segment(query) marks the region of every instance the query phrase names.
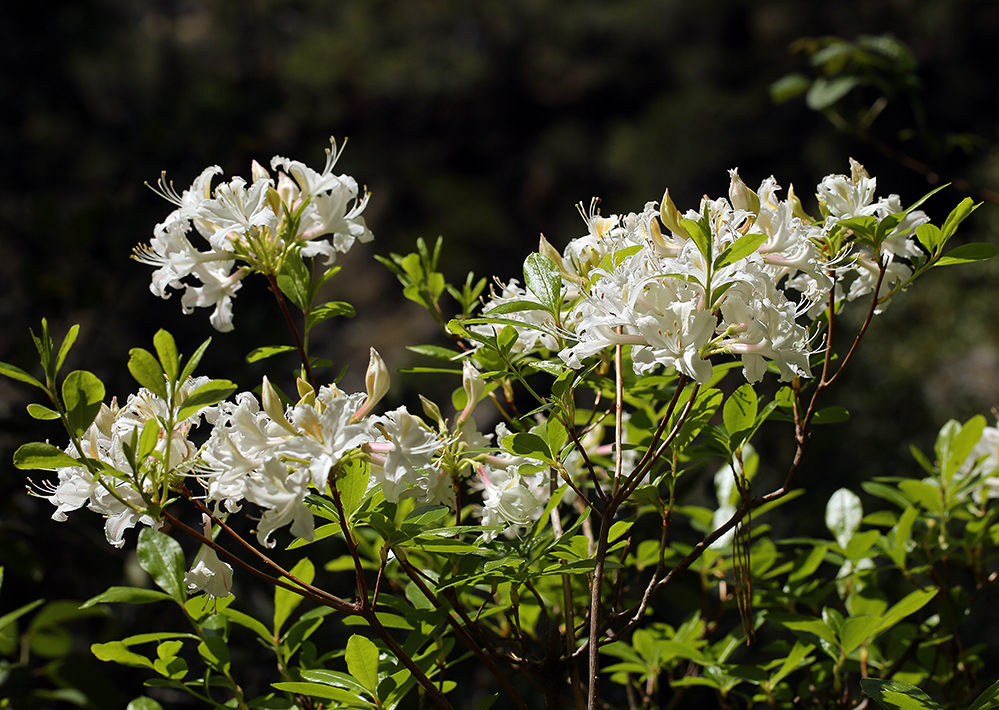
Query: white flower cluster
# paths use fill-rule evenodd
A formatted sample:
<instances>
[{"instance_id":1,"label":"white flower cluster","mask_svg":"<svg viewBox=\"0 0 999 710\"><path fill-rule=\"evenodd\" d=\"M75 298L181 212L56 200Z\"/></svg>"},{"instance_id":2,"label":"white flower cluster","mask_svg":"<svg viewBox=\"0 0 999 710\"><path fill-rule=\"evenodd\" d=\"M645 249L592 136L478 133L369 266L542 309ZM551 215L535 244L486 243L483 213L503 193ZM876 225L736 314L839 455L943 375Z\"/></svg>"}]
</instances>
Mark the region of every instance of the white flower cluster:
<instances>
[{"instance_id":1,"label":"white flower cluster","mask_svg":"<svg viewBox=\"0 0 999 710\"><path fill-rule=\"evenodd\" d=\"M356 241L367 242L373 238L361 215L368 201L368 193L361 194L355 178L331 172L340 155L333 141L323 170L319 173L299 162L275 155L270 168L277 173L276 181L268 171L254 161L251 185L238 176L211 189L212 178L222 172L218 166L206 168L188 189L179 194L161 175L157 192L178 207L155 229L151 243L135 248L136 260L155 267L150 288L158 297L169 298L168 288L185 290L181 300L185 314L197 307L215 307L210 321L218 331L232 330L232 300L243 279L254 270L276 275L285 256L297 249L303 257L325 256L327 266L334 262L337 253L346 253ZM190 241L196 232L208 246L203 252Z\"/></svg>"},{"instance_id":2,"label":"white flower cluster","mask_svg":"<svg viewBox=\"0 0 999 710\"><path fill-rule=\"evenodd\" d=\"M150 467L167 465L180 474L192 472L198 463L198 448L187 439L191 429L198 426L204 417L211 417L211 408L204 408L175 423L169 437L163 429L170 417L167 402L143 387L137 394L130 395L124 407L119 407L114 399L110 405L103 404L95 421L82 436L80 451L71 443L65 452L75 458L85 457L104 464L106 470L97 476L82 466L57 469L57 481L38 485L36 491L57 507L51 518L60 522L67 519L66 513L85 506L106 518L105 531L108 542L119 548L124 544L123 534L138 522L152 526L157 525L152 517L142 512L145 506L140 489L144 491L156 483L156 474ZM125 445L133 449L145 425L152 420L158 423L160 431L151 457L137 471L133 467ZM209 381L207 377L191 378L179 390L178 401Z\"/></svg>"},{"instance_id":3,"label":"white flower cluster","mask_svg":"<svg viewBox=\"0 0 999 710\"><path fill-rule=\"evenodd\" d=\"M558 354L567 365L577 370L587 358L617 344L630 345L635 373L646 373L658 366L670 367L702 383L711 376L710 356L720 353L741 356L747 381L759 382L771 362L779 368L781 380L810 375L809 358L812 353L807 323L825 308L831 288L837 299L853 300L872 291L879 275L878 261L888 264L878 297L885 297L912 273L903 260L923 253L913 239L915 227L927 220L923 212L910 211L890 233L877 256L850 239L836 252L828 247L841 219L869 215L879 220L904 211L897 195L875 200L875 181L853 160L851 175L828 175L818 186L817 195L825 220L810 219L791 190L788 199L780 200L775 179L767 178L754 193L732 169L728 199L703 199L698 210L680 214L667 193L660 203L649 202L639 214L601 216L592 204L588 213L581 210L589 232L569 243L560 255L543 238L540 251L560 267L566 314L563 337L570 342ZM508 312L502 316L525 324L518 328L519 350L556 349L552 319L540 309ZM484 315L512 301L540 301L513 280L485 305ZM477 332L487 332L492 327L479 325Z\"/></svg>"},{"instance_id":4,"label":"white flower cluster","mask_svg":"<svg viewBox=\"0 0 999 710\"><path fill-rule=\"evenodd\" d=\"M82 455L106 465L98 477L82 466L56 469L58 479L36 491L57 507L52 519L66 521L66 513L84 506L106 517L107 540L120 548L125 531L139 522L152 526L159 525L148 512L148 499L135 488L138 481L144 491L159 486L175 489L188 479L204 491L202 498L219 516L240 511L245 500L263 510L256 529L259 544L273 548L275 530L288 525L293 536L314 540L314 519L304 499L310 491L325 495L333 469L353 458L368 461L371 472L369 488L379 484L390 503L409 496L428 504L455 504L451 473L441 465L445 449L457 441L444 431L435 431L403 407L379 416L370 412L389 389L388 370L373 348L366 378L366 393L347 394L332 385L316 391L300 380L300 401L285 408L265 377L261 399L246 391L214 406L201 409L174 425L171 437L160 433L152 456L146 457L139 471L134 471L125 447L134 449L146 423L154 420L162 431L172 416L166 402L144 388L123 407L102 405L100 414L82 438L82 452L71 445L67 452L76 459ZM188 576L189 586L214 594L228 587L232 570L210 550L205 550ZM465 380L471 397L465 419L482 393L481 386L472 383L478 373L467 364ZM187 436L203 419L213 426L203 445L194 445ZM181 403L194 390L210 381L202 377L183 384L174 400Z\"/></svg>"}]
</instances>

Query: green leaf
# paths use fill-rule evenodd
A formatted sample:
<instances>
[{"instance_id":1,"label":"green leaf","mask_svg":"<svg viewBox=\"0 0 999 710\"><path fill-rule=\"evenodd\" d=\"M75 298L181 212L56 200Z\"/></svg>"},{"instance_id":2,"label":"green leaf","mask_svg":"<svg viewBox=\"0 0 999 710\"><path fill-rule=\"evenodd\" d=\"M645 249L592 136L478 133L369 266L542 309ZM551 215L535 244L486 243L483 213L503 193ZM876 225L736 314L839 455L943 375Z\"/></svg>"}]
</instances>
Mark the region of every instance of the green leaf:
<instances>
[{"instance_id":1,"label":"green leaf","mask_svg":"<svg viewBox=\"0 0 999 710\"><path fill-rule=\"evenodd\" d=\"M860 682L861 688L865 694L877 701L882 707L888 710L938 710L942 707L916 686L898 680L885 680L869 678L861 678Z\"/></svg>"},{"instance_id":2,"label":"green leaf","mask_svg":"<svg viewBox=\"0 0 999 710\"><path fill-rule=\"evenodd\" d=\"M486 316L500 315L533 310L548 311L552 310L540 303L535 301L523 300L515 300L496 305L490 308L488 312L482 314Z\"/></svg>"},{"instance_id":3,"label":"green leaf","mask_svg":"<svg viewBox=\"0 0 999 710\"><path fill-rule=\"evenodd\" d=\"M379 655L377 646L371 641L359 633L351 636L347 643L345 657L349 673L366 689L373 694L377 694L378 678L378 661Z\"/></svg>"},{"instance_id":4,"label":"green leaf","mask_svg":"<svg viewBox=\"0 0 999 710\"><path fill-rule=\"evenodd\" d=\"M310 272L299 255L291 254L285 260L280 273L276 279L281 292L291 300L302 312L307 312L309 305L311 284L312 280Z\"/></svg>"},{"instance_id":5,"label":"green leaf","mask_svg":"<svg viewBox=\"0 0 999 710\"><path fill-rule=\"evenodd\" d=\"M13 365L4 362L0 362L0 374L16 380L24 382L45 390L45 386L43 384L23 370Z\"/></svg>"},{"instance_id":6,"label":"green leaf","mask_svg":"<svg viewBox=\"0 0 999 710\"><path fill-rule=\"evenodd\" d=\"M245 359L247 363L251 363L266 359L278 354L295 350L295 346L285 345L280 346L264 346L256 348L247 355Z\"/></svg>"},{"instance_id":7,"label":"green leaf","mask_svg":"<svg viewBox=\"0 0 999 710\"><path fill-rule=\"evenodd\" d=\"M882 617L867 615L859 616L852 616L846 619L840 632L841 645L844 654L849 654L870 638L876 636L881 629Z\"/></svg>"},{"instance_id":8,"label":"green leaf","mask_svg":"<svg viewBox=\"0 0 999 710\"><path fill-rule=\"evenodd\" d=\"M954 208L945 220L942 230L942 243L946 243L953 235L956 231L958 226L974 211L982 204L976 205L970 197L966 197Z\"/></svg>"},{"instance_id":9,"label":"green leaf","mask_svg":"<svg viewBox=\"0 0 999 710\"><path fill-rule=\"evenodd\" d=\"M801 73L796 72L782 77L771 84L769 88L771 99L775 104L782 104L806 92L811 85L811 79Z\"/></svg>"},{"instance_id":10,"label":"green leaf","mask_svg":"<svg viewBox=\"0 0 999 710\"><path fill-rule=\"evenodd\" d=\"M197 366L200 362L211 341L210 337L201 344L190 358L177 381L182 383L192 376Z\"/></svg>"},{"instance_id":11,"label":"green leaf","mask_svg":"<svg viewBox=\"0 0 999 710\"><path fill-rule=\"evenodd\" d=\"M714 267L716 270L733 263L755 252L763 242L769 238L767 234L761 233L744 235L738 239L728 247L717 257Z\"/></svg>"},{"instance_id":12,"label":"green leaf","mask_svg":"<svg viewBox=\"0 0 999 710\"><path fill-rule=\"evenodd\" d=\"M858 78L850 76L841 76L830 79L822 77L817 78L807 92L806 97L806 104L811 110L822 111L830 107L861 83Z\"/></svg>"},{"instance_id":13,"label":"green leaf","mask_svg":"<svg viewBox=\"0 0 999 710\"><path fill-rule=\"evenodd\" d=\"M755 390L751 384L745 383L732 393L726 401L723 410L723 421L730 436L749 428L754 424L758 408L758 402Z\"/></svg>"},{"instance_id":14,"label":"green leaf","mask_svg":"<svg viewBox=\"0 0 999 710\"><path fill-rule=\"evenodd\" d=\"M175 599L170 595L157 590L131 587L113 586L104 592L84 602L79 608L88 608L101 603L114 603L118 602L134 604L142 604Z\"/></svg>"},{"instance_id":15,"label":"green leaf","mask_svg":"<svg viewBox=\"0 0 999 710\"><path fill-rule=\"evenodd\" d=\"M819 638L834 646L838 645L835 633L831 627L821 619L795 619L779 620L775 619L779 624L795 632L810 634Z\"/></svg>"},{"instance_id":16,"label":"green leaf","mask_svg":"<svg viewBox=\"0 0 999 710\"><path fill-rule=\"evenodd\" d=\"M78 436L83 434L95 420L101 408L105 394L105 388L101 380L88 371L74 371L67 376L63 383L62 394L69 426Z\"/></svg>"},{"instance_id":17,"label":"green leaf","mask_svg":"<svg viewBox=\"0 0 999 710\"><path fill-rule=\"evenodd\" d=\"M557 314L561 306L561 299L562 279L560 270L554 262L539 253L530 253L524 263L524 269L525 285L538 299L541 304L552 314Z\"/></svg>"},{"instance_id":18,"label":"green leaf","mask_svg":"<svg viewBox=\"0 0 999 710\"><path fill-rule=\"evenodd\" d=\"M680 220L681 226L685 228L700 252L710 263L711 259L711 250L712 238L709 230L706 224L706 216L698 221L684 218Z\"/></svg>"},{"instance_id":19,"label":"green leaf","mask_svg":"<svg viewBox=\"0 0 999 710\"><path fill-rule=\"evenodd\" d=\"M14 465L18 468L24 470L47 469L52 470L61 468L82 466L81 463L67 454L62 450L48 443L34 442L20 446L15 453L13 459Z\"/></svg>"},{"instance_id":20,"label":"green leaf","mask_svg":"<svg viewBox=\"0 0 999 710\"><path fill-rule=\"evenodd\" d=\"M242 612L230 608L220 610L221 614L235 623L252 630L257 633L260 638L269 643L273 643L273 635L269 629L262 623L256 619Z\"/></svg>"},{"instance_id":21,"label":"green leaf","mask_svg":"<svg viewBox=\"0 0 999 710\"><path fill-rule=\"evenodd\" d=\"M849 420L850 416L848 411L843 406L835 405L817 411L812 420L812 424L825 424L840 423Z\"/></svg>"},{"instance_id":22,"label":"green leaf","mask_svg":"<svg viewBox=\"0 0 999 710\"><path fill-rule=\"evenodd\" d=\"M155 349L163 370L171 383L176 382L180 371L180 360L175 341L172 335L164 329L159 329L153 339Z\"/></svg>"},{"instance_id":23,"label":"green leaf","mask_svg":"<svg viewBox=\"0 0 999 710\"><path fill-rule=\"evenodd\" d=\"M147 351L141 348L134 348L129 351L130 358L128 364L128 369L138 383L164 400L168 399L164 372L158 361Z\"/></svg>"},{"instance_id":24,"label":"green leaf","mask_svg":"<svg viewBox=\"0 0 999 710\"><path fill-rule=\"evenodd\" d=\"M102 661L109 662L114 662L125 666L151 669L155 666L152 661L145 657L129 650L127 646L121 641L114 641L107 643L100 643L91 645L91 651L95 657Z\"/></svg>"},{"instance_id":25,"label":"green leaf","mask_svg":"<svg viewBox=\"0 0 999 710\"><path fill-rule=\"evenodd\" d=\"M33 418L39 420L55 420L60 418L60 414L56 411L42 405L34 403L27 405L27 412Z\"/></svg>"},{"instance_id":26,"label":"green leaf","mask_svg":"<svg viewBox=\"0 0 999 710\"><path fill-rule=\"evenodd\" d=\"M999 681L996 681L979 696L967 710L989 710L999 706Z\"/></svg>"},{"instance_id":27,"label":"green leaf","mask_svg":"<svg viewBox=\"0 0 999 710\"><path fill-rule=\"evenodd\" d=\"M906 617L922 608L936 596L938 590L934 589L918 590L912 592L887 610L882 616L879 632L890 628Z\"/></svg>"},{"instance_id":28,"label":"green leaf","mask_svg":"<svg viewBox=\"0 0 999 710\"><path fill-rule=\"evenodd\" d=\"M937 266L942 266L967 263L977 261L990 259L999 254L999 246L988 243L970 243L955 248L940 258L935 264Z\"/></svg>"},{"instance_id":29,"label":"green leaf","mask_svg":"<svg viewBox=\"0 0 999 710\"><path fill-rule=\"evenodd\" d=\"M336 701L340 703L346 703L348 708L369 707L371 702L365 701L347 690L318 683L304 682L280 682L271 684L276 689L283 692L320 698Z\"/></svg>"},{"instance_id":30,"label":"green leaf","mask_svg":"<svg viewBox=\"0 0 999 710\"><path fill-rule=\"evenodd\" d=\"M281 587L275 587L274 600L273 630L274 636L279 637L283 626L294 610L303 601L303 597L296 593ZM307 558L303 558L290 570L290 574L308 585L314 580L315 570L313 563Z\"/></svg>"},{"instance_id":31,"label":"green leaf","mask_svg":"<svg viewBox=\"0 0 999 710\"><path fill-rule=\"evenodd\" d=\"M138 443L138 449L136 453L136 457L139 462L144 461L153 451L158 443L159 439L160 426L155 418L150 418L143 426L142 430Z\"/></svg>"},{"instance_id":32,"label":"green leaf","mask_svg":"<svg viewBox=\"0 0 999 710\"><path fill-rule=\"evenodd\" d=\"M45 599L38 599L24 605L13 611L7 613L0 617L0 632L21 617L28 613L45 602Z\"/></svg>"},{"instance_id":33,"label":"green leaf","mask_svg":"<svg viewBox=\"0 0 999 710\"><path fill-rule=\"evenodd\" d=\"M74 324L68 331L61 345L57 355L55 366L53 371L53 375L57 374L61 368L69 351L76 340L80 329L79 324Z\"/></svg>"},{"instance_id":34,"label":"green leaf","mask_svg":"<svg viewBox=\"0 0 999 710\"><path fill-rule=\"evenodd\" d=\"M937 249L943 242L941 230L937 226L927 223L918 226L915 231L916 237L920 244L931 254L935 253Z\"/></svg>"},{"instance_id":35,"label":"green leaf","mask_svg":"<svg viewBox=\"0 0 999 710\"><path fill-rule=\"evenodd\" d=\"M185 566L183 553L179 544L169 536L151 528L143 528L139 533L137 551L140 566L151 575L155 583L175 600L183 604L187 596L184 581Z\"/></svg>"},{"instance_id":36,"label":"green leaf","mask_svg":"<svg viewBox=\"0 0 999 710\"><path fill-rule=\"evenodd\" d=\"M334 317L346 317L351 318L356 315L355 308L350 304L346 302L329 302L313 309L306 318L305 323L306 330L309 330L316 325L324 321Z\"/></svg>"},{"instance_id":37,"label":"green leaf","mask_svg":"<svg viewBox=\"0 0 999 710\"><path fill-rule=\"evenodd\" d=\"M816 647L811 644L804 644L801 640L796 640L794 646L785 659L780 669L774 675L769 678L769 683L771 688L796 669L805 661L805 657Z\"/></svg>"},{"instance_id":38,"label":"green leaf","mask_svg":"<svg viewBox=\"0 0 999 710\"><path fill-rule=\"evenodd\" d=\"M794 568L788 578L788 582L797 582L808 578L814 573L824 560L828 547L825 545L818 545L812 549L802 562L799 557Z\"/></svg>"},{"instance_id":39,"label":"green leaf","mask_svg":"<svg viewBox=\"0 0 999 710\"><path fill-rule=\"evenodd\" d=\"M146 696L141 696L130 701L125 710L163 710L162 706L155 700Z\"/></svg>"},{"instance_id":40,"label":"green leaf","mask_svg":"<svg viewBox=\"0 0 999 710\"><path fill-rule=\"evenodd\" d=\"M229 380L220 379L207 382L188 395L183 401L176 418L181 421L189 417L202 408L216 404L224 399L237 390L237 385Z\"/></svg>"},{"instance_id":41,"label":"green leaf","mask_svg":"<svg viewBox=\"0 0 999 710\"><path fill-rule=\"evenodd\" d=\"M899 489L913 501L930 511L939 514L943 512L943 502L940 489L924 481L911 479L904 480L899 483Z\"/></svg>"},{"instance_id":42,"label":"green leaf","mask_svg":"<svg viewBox=\"0 0 999 710\"><path fill-rule=\"evenodd\" d=\"M418 345L416 346L406 346L406 350L429 357L451 361L458 357L461 353L451 349L435 345Z\"/></svg>"},{"instance_id":43,"label":"green leaf","mask_svg":"<svg viewBox=\"0 0 999 710\"><path fill-rule=\"evenodd\" d=\"M336 480L336 485L341 497L341 504L348 521L359 508L367 490L370 477L370 464L360 460L355 460L344 466L344 475Z\"/></svg>"},{"instance_id":44,"label":"green leaf","mask_svg":"<svg viewBox=\"0 0 999 710\"><path fill-rule=\"evenodd\" d=\"M359 695L366 694L366 689L352 676L341 672L322 669L306 670L301 671L302 678L308 681L336 686L349 690Z\"/></svg>"}]
</instances>

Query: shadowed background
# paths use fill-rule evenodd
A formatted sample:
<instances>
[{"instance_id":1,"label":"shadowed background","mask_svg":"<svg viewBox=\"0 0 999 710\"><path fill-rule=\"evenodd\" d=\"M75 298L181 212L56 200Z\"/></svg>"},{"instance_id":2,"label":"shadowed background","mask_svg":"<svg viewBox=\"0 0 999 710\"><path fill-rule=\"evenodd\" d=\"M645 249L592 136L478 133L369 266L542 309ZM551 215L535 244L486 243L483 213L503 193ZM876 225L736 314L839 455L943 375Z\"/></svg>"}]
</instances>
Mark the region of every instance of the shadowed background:
<instances>
[{"instance_id":1,"label":"shadowed background","mask_svg":"<svg viewBox=\"0 0 999 710\"><path fill-rule=\"evenodd\" d=\"M213 333L205 309L182 317L178 295L165 302L148 292L150 269L128 257L172 207L144 186L163 171L183 189L208 165L219 164L226 175L249 175L250 160L282 155L321 168L329 136L351 139L336 170L353 175L373 192L366 216L376 240L349 253L327 296L355 304L358 317L317 327L313 353L349 368L344 388L358 389L371 345L395 368L416 362L402 345L439 341L431 320L401 296L401 287L371 256L413 250L416 238L444 237L443 272L459 284L467 271L510 279L542 233L559 249L586 229L573 204L599 195L605 212L638 211L669 188L678 208L695 208L702 194L725 195L732 166L752 188L771 173L785 189L793 181L808 210L817 213L812 190L822 175L848 171L847 157L859 159L878 180L879 196L897 191L908 204L934 186L876 145L842 133L799 99L775 106L768 86L787 72L808 70L807 57L788 48L801 37L892 34L910 47L916 60L926 124L936 134L967 134L963 150L907 138L914 114L907 100L891 101L871 130L882 142L929 165L943 182L956 177L993 190L999 182L997 143L999 4L966 0L871 0L843 2L621 0L617 2L298 0L155 2L90 0L55 7L44 15L22 5L0 23L3 183L0 193L0 359L30 370L35 360L27 330L45 316L59 335L77 321L83 330L67 367L91 369L123 400L135 387L125 370L129 347L148 347L157 328L168 327L187 353L209 334L215 338L199 372L253 388L265 371L290 372L294 360L245 365L244 356L256 346L289 342L275 306L260 278L248 279L234 301L235 332ZM856 366L827 403L843 404L855 413L852 423L820 431L802 482L814 491L817 511L833 489L877 475L914 472L909 444L927 449L942 422L986 412L999 401L999 347L994 264L936 270L877 319ZM85 599L123 580L130 552L110 549L93 514L80 511L63 525L48 521L49 504L23 495L24 476L8 462L20 442L48 437L61 446L64 434L27 418L30 387L0 379L0 564L6 567L0 614L36 597ZM987 203L955 241L995 241L996 207ZM950 188L923 206L936 222L965 194ZM409 397L424 386L413 376L397 376L391 400ZM773 443L771 470L787 467L787 451ZM113 708L139 692L129 687L109 692ZM84 657L78 663L95 678L109 670Z\"/></svg>"}]
</instances>

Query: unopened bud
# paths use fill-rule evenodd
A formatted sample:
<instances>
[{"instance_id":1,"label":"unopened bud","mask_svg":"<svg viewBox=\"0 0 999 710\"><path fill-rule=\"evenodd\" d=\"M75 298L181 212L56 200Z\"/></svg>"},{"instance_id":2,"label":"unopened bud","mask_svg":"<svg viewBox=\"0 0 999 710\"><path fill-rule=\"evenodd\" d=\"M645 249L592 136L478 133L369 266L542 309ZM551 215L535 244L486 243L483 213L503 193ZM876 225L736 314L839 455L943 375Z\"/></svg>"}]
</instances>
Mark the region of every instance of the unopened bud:
<instances>
[{"instance_id":1,"label":"unopened bud","mask_svg":"<svg viewBox=\"0 0 999 710\"><path fill-rule=\"evenodd\" d=\"M373 346L370 350L369 364L365 376L365 382L367 397L358 410L352 416L351 421L356 423L369 413L388 391L390 386L390 374L384 362Z\"/></svg>"},{"instance_id":2,"label":"unopened bud","mask_svg":"<svg viewBox=\"0 0 999 710\"><path fill-rule=\"evenodd\" d=\"M309 382L299 376L296 381L297 390L300 397L300 402L311 406L315 404L315 391L313 387Z\"/></svg>"},{"instance_id":3,"label":"unopened bud","mask_svg":"<svg viewBox=\"0 0 999 710\"><path fill-rule=\"evenodd\" d=\"M270 173L261 165L254 159L251 166L251 176L254 183L260 180L266 180L270 179Z\"/></svg>"},{"instance_id":4,"label":"unopened bud","mask_svg":"<svg viewBox=\"0 0 999 710\"><path fill-rule=\"evenodd\" d=\"M560 254L545 238L543 234L541 234L538 252L543 256L549 259L557 265L561 271L565 271L563 264L562 256Z\"/></svg>"},{"instance_id":5,"label":"unopened bud","mask_svg":"<svg viewBox=\"0 0 999 710\"><path fill-rule=\"evenodd\" d=\"M755 215L759 213L760 205L760 200L757 194L747 186L738 174L737 169L733 169L729 171L731 180L729 191L729 198L732 205L736 210L743 210Z\"/></svg>"},{"instance_id":6,"label":"unopened bud","mask_svg":"<svg viewBox=\"0 0 999 710\"><path fill-rule=\"evenodd\" d=\"M674 234L686 240L690 238L689 234L686 230L680 223L681 215L670 197L668 188L663 196L660 208L660 217L664 225Z\"/></svg>"},{"instance_id":7,"label":"unopened bud","mask_svg":"<svg viewBox=\"0 0 999 710\"><path fill-rule=\"evenodd\" d=\"M444 432L445 426L445 422L438 406L432 401L421 395L419 395L423 410L426 416L436 422L440 430Z\"/></svg>"},{"instance_id":8,"label":"unopened bud","mask_svg":"<svg viewBox=\"0 0 999 710\"><path fill-rule=\"evenodd\" d=\"M287 420L284 414L284 408L279 396L265 375L262 382L261 393L262 403L264 410L273 421L293 435L297 435L298 433Z\"/></svg>"},{"instance_id":9,"label":"unopened bud","mask_svg":"<svg viewBox=\"0 0 999 710\"><path fill-rule=\"evenodd\" d=\"M466 403L464 408L460 414L457 421L459 428L470 417L475 407L485 394L485 383L478 377L479 373L469 360L463 361L463 386L466 396Z\"/></svg>"},{"instance_id":10,"label":"unopened bud","mask_svg":"<svg viewBox=\"0 0 999 710\"><path fill-rule=\"evenodd\" d=\"M793 183L789 187L787 200L790 204L792 208L792 212L793 216L798 218L807 223L811 223L816 220L806 212L800 199L795 193Z\"/></svg>"}]
</instances>

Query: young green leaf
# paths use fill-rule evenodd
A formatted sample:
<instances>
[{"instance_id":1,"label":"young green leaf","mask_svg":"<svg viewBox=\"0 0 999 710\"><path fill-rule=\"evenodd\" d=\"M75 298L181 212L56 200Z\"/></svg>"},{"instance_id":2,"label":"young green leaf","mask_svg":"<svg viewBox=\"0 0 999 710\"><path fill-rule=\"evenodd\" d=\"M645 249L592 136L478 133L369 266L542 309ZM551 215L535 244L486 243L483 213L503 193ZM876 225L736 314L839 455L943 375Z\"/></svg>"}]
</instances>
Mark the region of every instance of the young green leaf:
<instances>
[{"instance_id":1,"label":"young green leaf","mask_svg":"<svg viewBox=\"0 0 999 710\"><path fill-rule=\"evenodd\" d=\"M953 235L956 231L958 226L974 211L982 204L975 205L973 201L970 197L966 197L954 208L945 220L942 229L942 243L946 243Z\"/></svg>"},{"instance_id":2,"label":"young green leaf","mask_svg":"<svg viewBox=\"0 0 999 710\"><path fill-rule=\"evenodd\" d=\"M999 246L989 243L969 243L955 248L940 258L935 264L937 266L942 266L967 263L990 259L999 254Z\"/></svg>"},{"instance_id":3,"label":"young green leaf","mask_svg":"<svg viewBox=\"0 0 999 710\"><path fill-rule=\"evenodd\" d=\"M129 351L130 358L128 362L128 369L138 383L164 400L168 399L164 372L158 361L147 350L140 348L134 348Z\"/></svg>"},{"instance_id":4,"label":"young green leaf","mask_svg":"<svg viewBox=\"0 0 999 710\"><path fill-rule=\"evenodd\" d=\"M175 383L180 372L180 358L173 336L166 330L160 328L154 336L153 341L156 352L163 370L170 382Z\"/></svg>"},{"instance_id":5,"label":"young green leaf","mask_svg":"<svg viewBox=\"0 0 999 710\"><path fill-rule=\"evenodd\" d=\"M60 414L56 411L42 405L34 403L27 405L27 413L33 418L39 420L55 420L60 418Z\"/></svg>"},{"instance_id":6,"label":"young green leaf","mask_svg":"<svg viewBox=\"0 0 999 710\"><path fill-rule=\"evenodd\" d=\"M189 417L202 408L217 404L236 391L237 386L229 380L220 379L210 381L202 385L184 399L177 415L178 420L183 420Z\"/></svg>"},{"instance_id":7,"label":"young green leaf","mask_svg":"<svg viewBox=\"0 0 999 710\"><path fill-rule=\"evenodd\" d=\"M13 365L4 362L0 362L0 374L45 390L45 386L35 378L23 370Z\"/></svg>"},{"instance_id":8,"label":"young green leaf","mask_svg":"<svg viewBox=\"0 0 999 710\"><path fill-rule=\"evenodd\" d=\"M202 343L192 355L185 366L177 382L183 383L192 376L195 369L200 362L211 341L210 337Z\"/></svg>"},{"instance_id":9,"label":"young green leaf","mask_svg":"<svg viewBox=\"0 0 999 710\"><path fill-rule=\"evenodd\" d=\"M61 368L69 351L76 340L79 332L80 326L75 323L68 331L59 349L56 359L55 366L53 370L53 375L56 375Z\"/></svg>"},{"instance_id":10,"label":"young green leaf","mask_svg":"<svg viewBox=\"0 0 999 710\"><path fill-rule=\"evenodd\" d=\"M70 373L63 382L62 394L69 426L75 434L82 435L94 421L100 411L105 394L105 389L102 381L90 372L78 370Z\"/></svg>"},{"instance_id":11,"label":"young green leaf","mask_svg":"<svg viewBox=\"0 0 999 710\"><path fill-rule=\"evenodd\" d=\"M353 318L356 314L355 308L351 304L344 302L329 302L313 309L308 315L305 322L307 330L324 321L334 317L344 317Z\"/></svg>"},{"instance_id":12,"label":"young green leaf","mask_svg":"<svg viewBox=\"0 0 999 710\"><path fill-rule=\"evenodd\" d=\"M13 458L14 465L18 468L24 470L33 470L42 469L51 470L59 468L74 467L81 466L80 462L70 456L60 449L50 444L41 442L34 442L20 446L16 451Z\"/></svg>"}]
</instances>

